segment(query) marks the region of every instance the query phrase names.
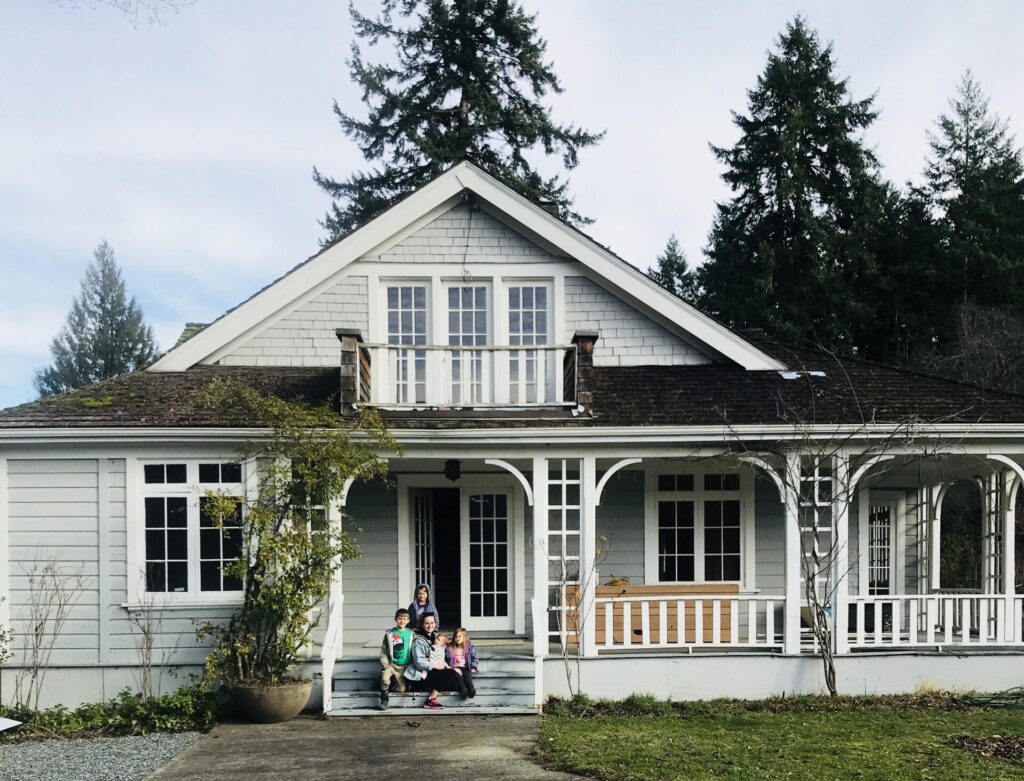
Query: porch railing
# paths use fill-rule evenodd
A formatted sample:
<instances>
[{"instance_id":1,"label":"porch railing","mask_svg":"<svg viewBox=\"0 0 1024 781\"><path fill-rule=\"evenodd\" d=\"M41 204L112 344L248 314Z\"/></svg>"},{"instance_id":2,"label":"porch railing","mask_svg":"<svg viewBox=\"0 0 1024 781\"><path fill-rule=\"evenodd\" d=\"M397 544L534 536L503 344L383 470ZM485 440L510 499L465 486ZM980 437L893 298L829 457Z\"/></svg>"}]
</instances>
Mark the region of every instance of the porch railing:
<instances>
[{"instance_id":1,"label":"porch railing","mask_svg":"<svg viewBox=\"0 0 1024 781\"><path fill-rule=\"evenodd\" d=\"M370 359L359 363L360 401L389 406L410 407L573 406L576 402L575 372L576 345L491 346L367 344L362 347L370 354ZM366 377L370 366L374 368L372 377ZM370 398L362 398L368 385ZM572 382L567 385L566 377L572 377Z\"/></svg>"},{"instance_id":2,"label":"porch railing","mask_svg":"<svg viewBox=\"0 0 1024 781\"><path fill-rule=\"evenodd\" d=\"M1022 645L1021 627L1024 598L987 594L942 594L850 596L849 646L853 649L870 649L924 646L945 646Z\"/></svg>"},{"instance_id":3,"label":"porch railing","mask_svg":"<svg viewBox=\"0 0 1024 781\"><path fill-rule=\"evenodd\" d=\"M594 626L598 653L629 649L683 648L687 649L720 647L764 649L780 648L783 644L784 612L784 596L724 595L692 597L630 597L596 598L594 612Z\"/></svg>"}]
</instances>

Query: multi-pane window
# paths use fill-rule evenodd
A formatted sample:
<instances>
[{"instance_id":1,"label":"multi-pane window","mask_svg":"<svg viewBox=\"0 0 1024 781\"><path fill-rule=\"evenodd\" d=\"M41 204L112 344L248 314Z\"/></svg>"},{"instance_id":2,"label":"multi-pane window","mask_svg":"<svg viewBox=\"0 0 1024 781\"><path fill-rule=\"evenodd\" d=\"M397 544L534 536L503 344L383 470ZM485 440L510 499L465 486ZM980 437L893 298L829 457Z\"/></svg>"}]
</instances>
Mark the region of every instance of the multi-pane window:
<instances>
[{"instance_id":1,"label":"multi-pane window","mask_svg":"<svg viewBox=\"0 0 1024 781\"><path fill-rule=\"evenodd\" d=\"M239 591L242 587L240 580L223 574L224 566L239 557L242 551L242 470L239 462L199 462L152 463L143 465L141 562L146 592L199 596L205 594ZM211 500L204 493L215 489L238 499L236 515L217 525L209 511Z\"/></svg>"},{"instance_id":2,"label":"multi-pane window","mask_svg":"<svg viewBox=\"0 0 1024 781\"><path fill-rule=\"evenodd\" d=\"M703 474L687 473L660 474L657 478L657 578L661 582L741 581L742 541L740 474L729 472Z\"/></svg>"},{"instance_id":3,"label":"multi-pane window","mask_svg":"<svg viewBox=\"0 0 1024 781\"><path fill-rule=\"evenodd\" d=\"M488 345L488 289L485 285L448 287L448 317L449 345L467 347ZM465 350L454 350L451 354L451 398L453 405L481 402L484 398L484 387L486 376L483 351Z\"/></svg>"},{"instance_id":4,"label":"multi-pane window","mask_svg":"<svg viewBox=\"0 0 1024 781\"><path fill-rule=\"evenodd\" d=\"M509 345L513 347L546 345L548 341L548 288L542 285L514 286L508 288L508 323ZM510 403L541 403L547 399L545 389L547 377L545 352L536 350L514 350L510 352L509 363Z\"/></svg>"},{"instance_id":5,"label":"multi-pane window","mask_svg":"<svg viewBox=\"0 0 1024 781\"><path fill-rule=\"evenodd\" d=\"M469 497L469 561L470 584L469 593L470 615L474 617L496 617L507 616L509 612L509 568L508 551L509 545L508 500L506 494L474 494Z\"/></svg>"},{"instance_id":6,"label":"multi-pane window","mask_svg":"<svg viewBox=\"0 0 1024 781\"><path fill-rule=\"evenodd\" d=\"M426 285L403 285L388 285L386 294L387 302L388 339L389 345L428 345L428 322L427 289ZM427 354L425 350L391 350L391 372L396 394L395 399L396 403L423 403L426 399Z\"/></svg>"},{"instance_id":7,"label":"multi-pane window","mask_svg":"<svg viewBox=\"0 0 1024 781\"><path fill-rule=\"evenodd\" d=\"M891 593L891 583L892 507L886 503L870 506L868 518L868 593L872 595L883 595Z\"/></svg>"}]
</instances>

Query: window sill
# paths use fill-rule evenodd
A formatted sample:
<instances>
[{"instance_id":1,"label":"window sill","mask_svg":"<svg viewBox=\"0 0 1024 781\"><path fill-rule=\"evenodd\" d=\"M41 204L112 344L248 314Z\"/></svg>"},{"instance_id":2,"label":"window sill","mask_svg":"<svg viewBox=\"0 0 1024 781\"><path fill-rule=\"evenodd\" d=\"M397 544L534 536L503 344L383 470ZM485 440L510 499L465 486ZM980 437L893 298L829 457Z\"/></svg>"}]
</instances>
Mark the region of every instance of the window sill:
<instances>
[{"instance_id":1,"label":"window sill","mask_svg":"<svg viewBox=\"0 0 1024 781\"><path fill-rule=\"evenodd\" d=\"M237 598L213 600L207 599L175 599L163 601L155 600L149 603L133 602L121 602L120 607L130 612L141 612L146 610L161 611L177 611L234 608L242 605L242 597L240 593Z\"/></svg>"}]
</instances>

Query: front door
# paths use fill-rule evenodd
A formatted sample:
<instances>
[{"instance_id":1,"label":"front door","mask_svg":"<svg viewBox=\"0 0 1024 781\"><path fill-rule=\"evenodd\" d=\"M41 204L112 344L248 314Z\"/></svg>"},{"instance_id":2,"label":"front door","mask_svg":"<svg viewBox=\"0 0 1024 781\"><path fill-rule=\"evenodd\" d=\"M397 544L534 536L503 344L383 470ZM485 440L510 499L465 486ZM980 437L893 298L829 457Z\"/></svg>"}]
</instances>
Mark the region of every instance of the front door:
<instances>
[{"instance_id":1,"label":"front door","mask_svg":"<svg viewBox=\"0 0 1024 781\"><path fill-rule=\"evenodd\" d=\"M462 619L468 630L513 631L513 548L511 532L514 517L511 492L464 488L462 494L461 531Z\"/></svg>"}]
</instances>

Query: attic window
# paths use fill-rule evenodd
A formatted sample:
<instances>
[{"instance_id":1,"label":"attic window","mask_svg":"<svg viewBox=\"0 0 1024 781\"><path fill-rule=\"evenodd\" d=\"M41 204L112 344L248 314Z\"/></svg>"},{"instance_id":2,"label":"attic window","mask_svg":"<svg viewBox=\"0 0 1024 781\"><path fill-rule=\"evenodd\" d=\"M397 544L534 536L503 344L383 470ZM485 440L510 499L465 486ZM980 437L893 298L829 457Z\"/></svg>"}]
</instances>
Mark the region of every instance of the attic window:
<instances>
[{"instance_id":1,"label":"attic window","mask_svg":"<svg viewBox=\"0 0 1024 781\"><path fill-rule=\"evenodd\" d=\"M826 375L824 371L816 370L803 371L785 370L783 371L779 371L779 375L786 380L795 380L801 377L825 377Z\"/></svg>"}]
</instances>

